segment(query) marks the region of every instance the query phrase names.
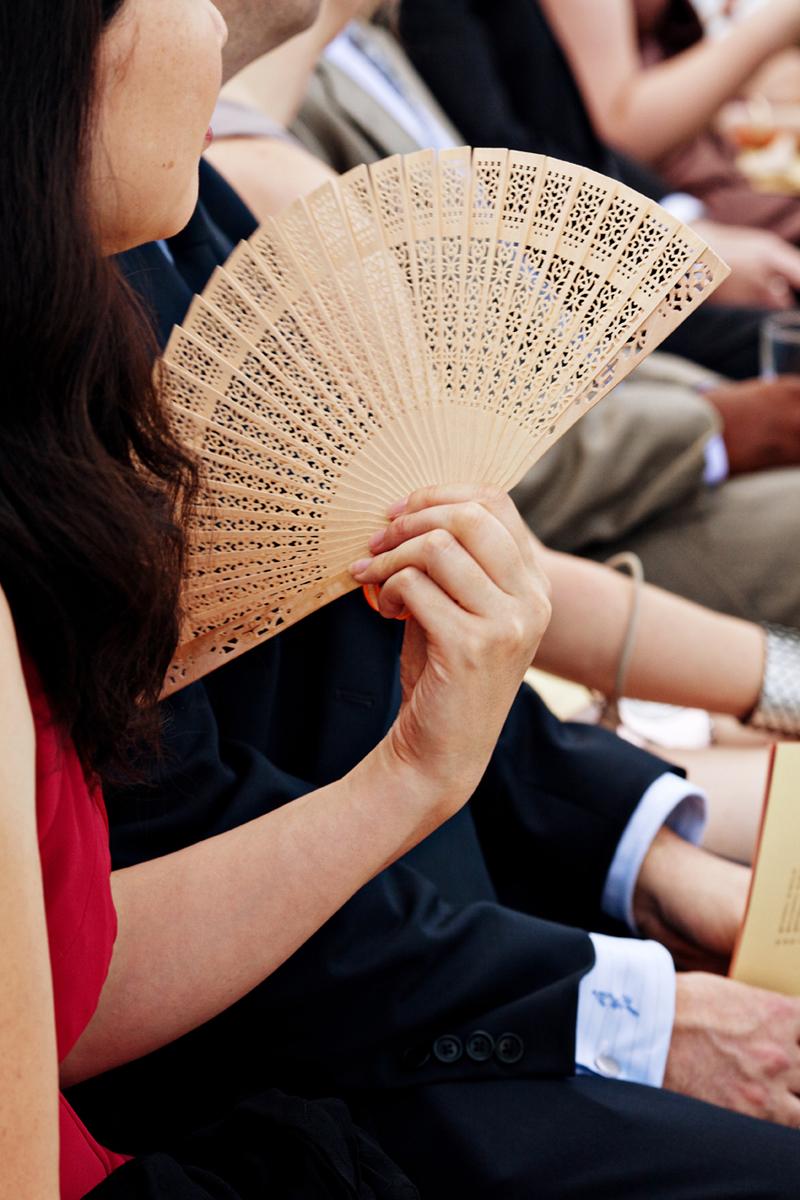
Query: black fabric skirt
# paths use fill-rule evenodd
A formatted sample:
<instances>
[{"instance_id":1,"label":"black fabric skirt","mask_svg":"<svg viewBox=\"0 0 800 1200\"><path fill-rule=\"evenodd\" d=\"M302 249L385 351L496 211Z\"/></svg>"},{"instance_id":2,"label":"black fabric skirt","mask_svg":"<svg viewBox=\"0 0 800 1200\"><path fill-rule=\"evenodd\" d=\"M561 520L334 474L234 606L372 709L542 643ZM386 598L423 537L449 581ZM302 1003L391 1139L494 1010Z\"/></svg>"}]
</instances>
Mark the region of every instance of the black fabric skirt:
<instances>
[{"instance_id":1,"label":"black fabric skirt","mask_svg":"<svg viewBox=\"0 0 800 1200\"><path fill-rule=\"evenodd\" d=\"M346 1106L337 1100L308 1101L272 1090L237 1106L227 1117L157 1152L145 1153L123 1166L90 1193L92 1200L420 1200L418 1191L369 1136L353 1124Z\"/></svg>"}]
</instances>

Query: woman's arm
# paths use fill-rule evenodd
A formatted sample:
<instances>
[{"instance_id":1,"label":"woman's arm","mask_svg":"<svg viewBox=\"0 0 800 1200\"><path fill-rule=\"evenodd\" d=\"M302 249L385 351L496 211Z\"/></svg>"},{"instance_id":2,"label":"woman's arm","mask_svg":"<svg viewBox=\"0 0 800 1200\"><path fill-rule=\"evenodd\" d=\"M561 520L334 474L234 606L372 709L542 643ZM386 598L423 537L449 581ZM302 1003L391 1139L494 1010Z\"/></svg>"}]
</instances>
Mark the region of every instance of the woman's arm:
<instances>
[{"instance_id":1,"label":"woman's arm","mask_svg":"<svg viewBox=\"0 0 800 1200\"><path fill-rule=\"evenodd\" d=\"M110 972L96 1015L61 1070L66 1085L146 1053L201 1024L245 994L278 967L360 887L454 813L476 789L549 616L546 588L527 531L507 496L480 503L437 503L439 492L412 501L395 523L412 539L360 565L359 582L381 584L380 609L387 617L409 611L401 663L403 699L398 717L384 741L346 777L245 825L169 856L115 873L113 883L120 928Z\"/></svg>"},{"instance_id":2,"label":"woman's arm","mask_svg":"<svg viewBox=\"0 0 800 1200\"><path fill-rule=\"evenodd\" d=\"M800 39L800 7L795 0L775 0L741 20L720 40L708 39L664 62L647 68L641 64L633 0L540 0L545 14L568 59L596 129L605 140L642 161L652 162L706 127L722 104L733 96L768 57Z\"/></svg>"},{"instance_id":3,"label":"woman's arm","mask_svg":"<svg viewBox=\"0 0 800 1200\"><path fill-rule=\"evenodd\" d=\"M4 597L0 591L0 915L0 1169L0 1197L4 1200L58 1200L58 1081L52 989L36 821L35 778L35 747L33 725L11 617Z\"/></svg>"},{"instance_id":4,"label":"woman's arm","mask_svg":"<svg viewBox=\"0 0 800 1200\"><path fill-rule=\"evenodd\" d=\"M764 662L764 633L757 625L709 610L651 585L644 585L639 625L625 685L626 696L698 708L743 717L754 707L760 692ZM613 693L618 664L632 607L633 580L607 567L572 556L545 550L536 543L541 561L552 587L552 618L536 656L536 666L609 695Z\"/></svg>"},{"instance_id":5,"label":"woman's arm","mask_svg":"<svg viewBox=\"0 0 800 1200\"><path fill-rule=\"evenodd\" d=\"M95 1017L61 1068L64 1087L147 1053L212 1018L271 974L362 886L436 826L433 808L412 772L403 773L382 744L344 779L300 798L245 825L165 857L114 872L112 884L119 929L109 974Z\"/></svg>"},{"instance_id":6,"label":"woman's arm","mask_svg":"<svg viewBox=\"0 0 800 1200\"><path fill-rule=\"evenodd\" d=\"M273 137L259 136L255 137L228 137L216 140L206 153L206 157L234 188L260 223L277 215L298 198L308 194L325 183L337 178L336 173L302 147Z\"/></svg>"},{"instance_id":7,"label":"woman's arm","mask_svg":"<svg viewBox=\"0 0 800 1200\"><path fill-rule=\"evenodd\" d=\"M309 81L325 43L321 39L320 20L310 28L249 65L233 77L225 86L222 94L224 98L254 106L285 128L294 120L302 104Z\"/></svg>"},{"instance_id":8,"label":"woman's arm","mask_svg":"<svg viewBox=\"0 0 800 1200\"><path fill-rule=\"evenodd\" d=\"M253 105L284 127L288 127L297 116L303 103L310 79L325 48L357 14L353 0L324 0L317 19L309 29L294 37L241 71L226 85L223 94L227 98ZM360 8L366 12L368 5L363 2Z\"/></svg>"}]
</instances>

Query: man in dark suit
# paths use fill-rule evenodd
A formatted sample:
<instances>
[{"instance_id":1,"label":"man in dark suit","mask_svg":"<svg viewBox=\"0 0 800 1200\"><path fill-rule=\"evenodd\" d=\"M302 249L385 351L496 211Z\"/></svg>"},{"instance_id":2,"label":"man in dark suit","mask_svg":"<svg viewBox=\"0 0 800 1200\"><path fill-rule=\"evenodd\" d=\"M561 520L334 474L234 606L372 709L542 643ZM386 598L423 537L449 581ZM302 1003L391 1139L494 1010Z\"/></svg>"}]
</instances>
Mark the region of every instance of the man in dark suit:
<instances>
[{"instance_id":1,"label":"man in dark suit","mask_svg":"<svg viewBox=\"0 0 800 1200\"><path fill-rule=\"evenodd\" d=\"M652 171L614 152L597 137L568 65L535 0L403 0L399 5L400 32L408 55L446 113L470 145L501 146L563 158L620 179L656 201L662 201L671 190ZM765 313L759 308L729 308L705 305L665 341L663 348L730 378L746 379L759 373L759 327ZM720 225L715 232L725 236L719 251L735 265L736 240ZM748 271L759 284L764 270L753 272L748 253ZM794 247L782 246L779 252L800 259ZM796 287L799 266L792 262L793 281ZM688 219L683 207L676 215ZM716 238L704 229L713 245Z\"/></svg>"},{"instance_id":2,"label":"man in dark suit","mask_svg":"<svg viewBox=\"0 0 800 1200\"><path fill-rule=\"evenodd\" d=\"M705 964L725 957L740 907L735 873L661 825L696 831L698 797L667 765L597 729L559 724L530 690L521 691L473 803L401 862L375 878L287 963L234 1008L174 1045L77 1091L74 1098L108 1142L137 1135L139 1147L213 1117L235 1098L271 1085L343 1096L429 1196L696 1196L793 1195L800 1149L790 1131L627 1080L661 1081L667 1059L670 1082L686 1091L734 1103L755 1079L774 1114L789 1123L800 1005L698 973L681 979L674 1027L675 981L667 954L657 943L587 934L584 929L622 929L626 918ZM245 822L343 774L372 748L394 719L399 699L398 652L402 629L379 618L355 595L345 598L165 703L165 751L150 788L122 788L107 797L116 866L167 853ZM201 203L187 229L165 247L149 246L127 258L128 275L157 310L163 334L235 239L252 231L252 219L213 172L203 169ZM737 1027L745 1021L788 1065L770 1080Z\"/></svg>"}]
</instances>

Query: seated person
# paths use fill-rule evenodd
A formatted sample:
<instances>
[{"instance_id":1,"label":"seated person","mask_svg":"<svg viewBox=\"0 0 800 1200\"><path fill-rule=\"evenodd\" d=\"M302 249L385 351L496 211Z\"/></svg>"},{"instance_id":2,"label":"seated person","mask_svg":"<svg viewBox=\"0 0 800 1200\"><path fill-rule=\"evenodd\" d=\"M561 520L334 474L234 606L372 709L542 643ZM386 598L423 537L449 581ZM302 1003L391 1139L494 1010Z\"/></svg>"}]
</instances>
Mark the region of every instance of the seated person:
<instances>
[{"instance_id":1,"label":"seated person","mask_svg":"<svg viewBox=\"0 0 800 1200\"><path fill-rule=\"evenodd\" d=\"M721 39L707 38L691 0L601 0L587 7L581 0L540 0L542 10L562 47L599 135L619 150L655 168L674 190L692 193L702 201L707 216L713 220L771 230L792 243L800 242L800 198L756 192L735 165L735 148L710 127L723 102L734 97L772 55L800 40L800 11L793 0L771 0L739 20ZM778 305L786 298L776 295Z\"/></svg>"},{"instance_id":2,"label":"seated person","mask_svg":"<svg viewBox=\"0 0 800 1200\"><path fill-rule=\"evenodd\" d=\"M196 495L197 464L175 441L156 391L139 308L108 257L145 238L175 234L195 208L199 159L219 83L226 24L211 3L124 0L55 9L43 0L26 6L25 22L1 20L0 65L7 88L0 156L9 169L3 188L5 301L0 307L0 344L23 355L3 405L0 445L0 875L3 903L0 1051L3 1196L40 1200L80 1200L84 1197L253 1200L265 1196L413 1200L419 1193L335 1102L314 1104L265 1090L178 1145L161 1142L133 1160L98 1144L58 1091L58 1079L132 1059L208 1020L280 966L348 897L465 803L481 776L549 612L545 586L528 536L509 503L503 528L483 509L487 525L474 555L465 548L443 585L414 567L387 579L385 604L405 604L427 639L406 669L407 698L386 739L346 778L183 854L116 875L113 892L101 781L137 775L136 755L159 753L157 699L177 640L185 545L184 515ZM483 593L468 615L458 599L466 582ZM31 133L42 170L30 169ZM470 506L455 504L461 522Z\"/></svg>"},{"instance_id":3,"label":"seated person","mask_svg":"<svg viewBox=\"0 0 800 1200\"><path fill-rule=\"evenodd\" d=\"M695 219L703 212L696 197L670 196L671 187L654 173L610 150L597 136L566 59L545 20L537 0L402 0L399 10L400 30L409 56L463 136L473 145L503 145L546 153L617 176L657 201L667 201L683 219ZM730 277L715 294L715 304L792 307L800 281L800 251L773 232L706 222L701 231L733 269ZM758 317L751 326L744 311L718 320L713 308L704 307L677 338L673 335L670 348L722 373L741 378L758 372L757 337ZM473 103L476 87L484 98L479 106ZM705 340L706 348L692 344Z\"/></svg>"},{"instance_id":4,"label":"seated person","mask_svg":"<svg viewBox=\"0 0 800 1200\"><path fill-rule=\"evenodd\" d=\"M718 1107L719 1103L793 1123L799 1004L695 969L676 977L663 944L582 931L626 919L707 968L725 964L741 914L749 872L692 846L678 831L699 835L702 797L665 764L600 730L560 725L525 688L519 692L472 803L397 864L380 871L293 956L233 1008L171 1045L71 1096L111 1144L153 1147L224 1110L233 1098L288 1080L304 1095L345 1094L415 1182L430 1195L560 1194L654 1196L652 1162L657 1158L670 1197L730 1197L733 1187L776 1197L792 1195L799 1154L793 1132ZM301 917L319 913L318 852L306 854L308 871L287 894L279 885L284 839L255 838L254 825L265 812L307 812L322 787L322 813L332 791L366 756L379 763L386 734L403 711L425 718L416 689L421 644L418 621L400 627L367 610L360 595L346 597L164 704L164 755L149 765L149 785L121 783L108 793L118 896L139 877L172 879L175 904L194 878L207 890L205 939L226 940L224 911L245 912L257 950L230 944L218 987L269 968L275 948L253 896L284 897ZM184 233L127 256L127 269L157 309L164 331L229 244L255 226L240 203L206 168L198 207ZM454 515L465 507L458 492L411 497L363 578L383 583L417 552L427 522L451 527L458 558L470 536ZM476 746L493 734L484 702L467 689L446 720L420 720L410 743L437 747L445 725ZM506 499L484 494L466 505L473 531L499 521L492 535L515 556L529 553ZM83 1033L61 1074L73 1084L119 1054L119 1045L105 1045L103 1019ZM374 853L389 859L381 831L405 812L403 799L379 785ZM270 12L230 1L223 6L239 45L250 46L245 23ZM466 754L442 752L435 778L465 781ZM188 994L176 1016L195 1011L197 965L172 973ZM466 663L500 699L503 693L472 649ZM765 1041L787 1064L776 1076L754 1049ZM424 771L407 792L413 809L430 784ZM434 694L457 679L442 656ZM756 698L757 677L733 703L744 708ZM390 581L382 594L386 614L399 610ZM163 938L175 947L174 922L161 919ZM186 951L205 963L208 947L194 942ZM736 645L742 625L722 622ZM744 627L757 659L759 633ZM354 813L374 812L366 796ZM330 841L348 842L331 824ZM153 947L142 951L150 975ZM290 843L306 845L295 828Z\"/></svg>"}]
</instances>

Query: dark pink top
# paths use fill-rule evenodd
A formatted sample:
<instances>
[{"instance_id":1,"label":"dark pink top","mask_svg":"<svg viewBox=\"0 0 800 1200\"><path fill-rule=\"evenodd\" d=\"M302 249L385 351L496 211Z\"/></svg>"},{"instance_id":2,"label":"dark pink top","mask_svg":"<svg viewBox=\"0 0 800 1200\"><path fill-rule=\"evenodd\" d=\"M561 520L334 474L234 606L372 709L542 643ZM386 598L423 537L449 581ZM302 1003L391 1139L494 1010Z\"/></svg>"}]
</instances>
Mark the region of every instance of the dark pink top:
<instances>
[{"instance_id":1,"label":"dark pink top","mask_svg":"<svg viewBox=\"0 0 800 1200\"><path fill-rule=\"evenodd\" d=\"M39 843L52 972L59 1062L66 1057L93 1015L108 971L116 932L116 917L110 889L110 861L107 820L99 788L89 788L74 747L54 723L35 670L26 661L25 672L36 731L36 796ZM127 1159L102 1148L91 1136L64 1097L60 1095L60 1158L61 1200L79 1200Z\"/></svg>"}]
</instances>

